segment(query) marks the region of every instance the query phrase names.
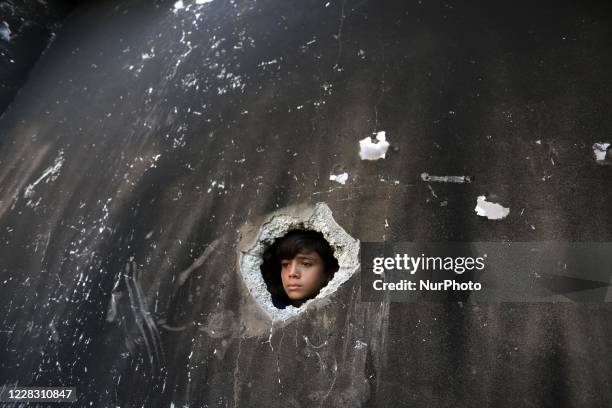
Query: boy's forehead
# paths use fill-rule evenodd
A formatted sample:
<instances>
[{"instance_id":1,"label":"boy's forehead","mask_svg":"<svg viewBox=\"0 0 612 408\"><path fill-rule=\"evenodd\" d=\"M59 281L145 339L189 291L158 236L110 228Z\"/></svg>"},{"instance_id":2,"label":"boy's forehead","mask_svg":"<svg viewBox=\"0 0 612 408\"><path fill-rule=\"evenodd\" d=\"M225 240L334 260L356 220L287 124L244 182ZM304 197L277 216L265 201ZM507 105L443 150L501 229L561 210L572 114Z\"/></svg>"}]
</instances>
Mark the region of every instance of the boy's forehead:
<instances>
[{"instance_id":1,"label":"boy's forehead","mask_svg":"<svg viewBox=\"0 0 612 408\"><path fill-rule=\"evenodd\" d=\"M313 259L320 258L319 254L315 251L310 251L304 250L297 253L294 258L305 259Z\"/></svg>"}]
</instances>

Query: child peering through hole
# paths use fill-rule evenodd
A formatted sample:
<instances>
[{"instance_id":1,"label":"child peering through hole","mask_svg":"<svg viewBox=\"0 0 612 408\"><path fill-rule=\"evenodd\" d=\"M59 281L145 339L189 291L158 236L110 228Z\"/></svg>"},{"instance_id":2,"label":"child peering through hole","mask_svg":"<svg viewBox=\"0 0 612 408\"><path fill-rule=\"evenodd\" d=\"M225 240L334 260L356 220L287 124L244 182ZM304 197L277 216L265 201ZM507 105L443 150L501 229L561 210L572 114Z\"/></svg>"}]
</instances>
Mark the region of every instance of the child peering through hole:
<instances>
[{"instance_id":1,"label":"child peering through hole","mask_svg":"<svg viewBox=\"0 0 612 408\"><path fill-rule=\"evenodd\" d=\"M327 285L339 268L338 262L331 247L320 232L311 230L291 230L283 237L276 240L264 253L264 262L261 267L264 279L272 296L272 300L275 307L282 309L289 305L300 307L304 302L317 296L321 289Z\"/></svg>"}]
</instances>

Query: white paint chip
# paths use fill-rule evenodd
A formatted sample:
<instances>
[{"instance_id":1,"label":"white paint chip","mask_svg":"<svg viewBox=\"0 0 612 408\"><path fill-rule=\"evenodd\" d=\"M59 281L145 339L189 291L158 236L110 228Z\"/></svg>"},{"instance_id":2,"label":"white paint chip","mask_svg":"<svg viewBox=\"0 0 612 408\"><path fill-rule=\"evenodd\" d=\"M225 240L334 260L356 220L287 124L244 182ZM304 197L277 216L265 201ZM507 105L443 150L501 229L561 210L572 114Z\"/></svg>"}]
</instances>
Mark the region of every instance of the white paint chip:
<instances>
[{"instance_id":1,"label":"white paint chip","mask_svg":"<svg viewBox=\"0 0 612 408\"><path fill-rule=\"evenodd\" d=\"M382 158L384 159L387 151L390 145L386 140L386 131L381 131L376 134L376 143L373 142L371 137L367 137L359 141L360 149L359 155L362 160L377 160Z\"/></svg>"},{"instance_id":2,"label":"white paint chip","mask_svg":"<svg viewBox=\"0 0 612 408\"><path fill-rule=\"evenodd\" d=\"M174 6L174 10L180 10L184 8L184 4L182 0L178 0L180 1L175 2Z\"/></svg>"},{"instance_id":3,"label":"white paint chip","mask_svg":"<svg viewBox=\"0 0 612 408\"><path fill-rule=\"evenodd\" d=\"M478 196L477 200L477 204L475 208L476 215L487 217L488 219L492 219L496 220L505 218L509 213L510 209L503 206L499 204L486 201L486 196Z\"/></svg>"},{"instance_id":4,"label":"white paint chip","mask_svg":"<svg viewBox=\"0 0 612 408\"><path fill-rule=\"evenodd\" d=\"M342 173L337 175L330 175L329 180L338 182L339 183L344 185L348 179L349 176L347 172Z\"/></svg>"},{"instance_id":5,"label":"white paint chip","mask_svg":"<svg viewBox=\"0 0 612 408\"><path fill-rule=\"evenodd\" d=\"M610 143L598 142L600 143L594 143L592 147L595 159L598 162L602 162L606 161L606 158L607 152L610 146Z\"/></svg>"}]
</instances>

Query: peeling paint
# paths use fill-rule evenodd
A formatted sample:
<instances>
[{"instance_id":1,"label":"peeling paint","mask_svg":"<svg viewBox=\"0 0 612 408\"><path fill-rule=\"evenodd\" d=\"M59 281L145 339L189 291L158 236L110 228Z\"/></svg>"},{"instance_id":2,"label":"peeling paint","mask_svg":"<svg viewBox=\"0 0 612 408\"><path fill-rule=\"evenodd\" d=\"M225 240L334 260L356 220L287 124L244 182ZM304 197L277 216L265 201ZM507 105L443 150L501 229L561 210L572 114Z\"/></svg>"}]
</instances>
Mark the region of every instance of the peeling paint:
<instances>
[{"instance_id":1,"label":"peeling paint","mask_svg":"<svg viewBox=\"0 0 612 408\"><path fill-rule=\"evenodd\" d=\"M454 183L471 183L472 179L470 176L432 176L425 172L421 174L421 179L426 182L431 182Z\"/></svg>"},{"instance_id":2,"label":"peeling paint","mask_svg":"<svg viewBox=\"0 0 612 408\"><path fill-rule=\"evenodd\" d=\"M335 181L339 183L344 185L348 179L349 176L347 172L342 173L337 175L330 175L329 178L330 181Z\"/></svg>"},{"instance_id":3,"label":"peeling paint","mask_svg":"<svg viewBox=\"0 0 612 408\"><path fill-rule=\"evenodd\" d=\"M608 164L612 161L609 156L610 143L600 142L598 143L594 143L592 147L595 160L598 164Z\"/></svg>"},{"instance_id":4,"label":"peeling paint","mask_svg":"<svg viewBox=\"0 0 612 408\"><path fill-rule=\"evenodd\" d=\"M477 200L477 204L475 208L476 215L487 217L488 219L492 219L496 220L505 218L509 213L510 209L496 203L486 201L486 196L478 196Z\"/></svg>"},{"instance_id":5,"label":"peeling paint","mask_svg":"<svg viewBox=\"0 0 612 408\"><path fill-rule=\"evenodd\" d=\"M367 137L359 141L360 149L359 155L362 160L373 160L384 159L387 151L390 145L386 140L386 131L381 131L376 134L376 142L373 142L371 137Z\"/></svg>"}]
</instances>

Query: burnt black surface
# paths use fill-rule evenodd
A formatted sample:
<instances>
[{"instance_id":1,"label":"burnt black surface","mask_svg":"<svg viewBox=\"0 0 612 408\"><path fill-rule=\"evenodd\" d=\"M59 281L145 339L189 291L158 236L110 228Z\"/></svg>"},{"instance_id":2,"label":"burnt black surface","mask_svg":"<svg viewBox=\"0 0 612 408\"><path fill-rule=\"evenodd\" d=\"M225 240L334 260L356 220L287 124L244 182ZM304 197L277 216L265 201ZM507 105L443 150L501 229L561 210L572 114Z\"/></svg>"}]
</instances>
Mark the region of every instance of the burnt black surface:
<instances>
[{"instance_id":1,"label":"burnt black surface","mask_svg":"<svg viewBox=\"0 0 612 408\"><path fill-rule=\"evenodd\" d=\"M25 82L31 69L44 50L53 39L60 28L63 20L78 3L76 0L71 1L65 0L41 0L19 1L9 0L0 2L0 28L4 33L0 38L0 112L4 112L20 88Z\"/></svg>"},{"instance_id":2,"label":"burnt black surface","mask_svg":"<svg viewBox=\"0 0 612 408\"><path fill-rule=\"evenodd\" d=\"M611 405L612 310L608 304L405 305L361 302L357 275L330 298L285 327L272 326L249 295L236 266L238 229L283 206L325 201L348 233L363 241L537 241L612 241L611 167L595 165L590 145L611 139L612 8L605 2L475 2L277 1L212 2L175 10L173 2L134 1L85 3L71 15L0 123L0 384L77 386L80 406L248 406L598 407ZM368 162L358 159L358 140L383 129L392 146L385 160ZM506 220L493 221L474 215L478 195L484 195L512 209ZM471 185L431 184L435 197L419 176L423 171L433 175L471 175ZM217 239L222 245L180 285L179 277ZM328 180L337 165L347 169L350 179L344 186Z\"/></svg>"}]
</instances>

